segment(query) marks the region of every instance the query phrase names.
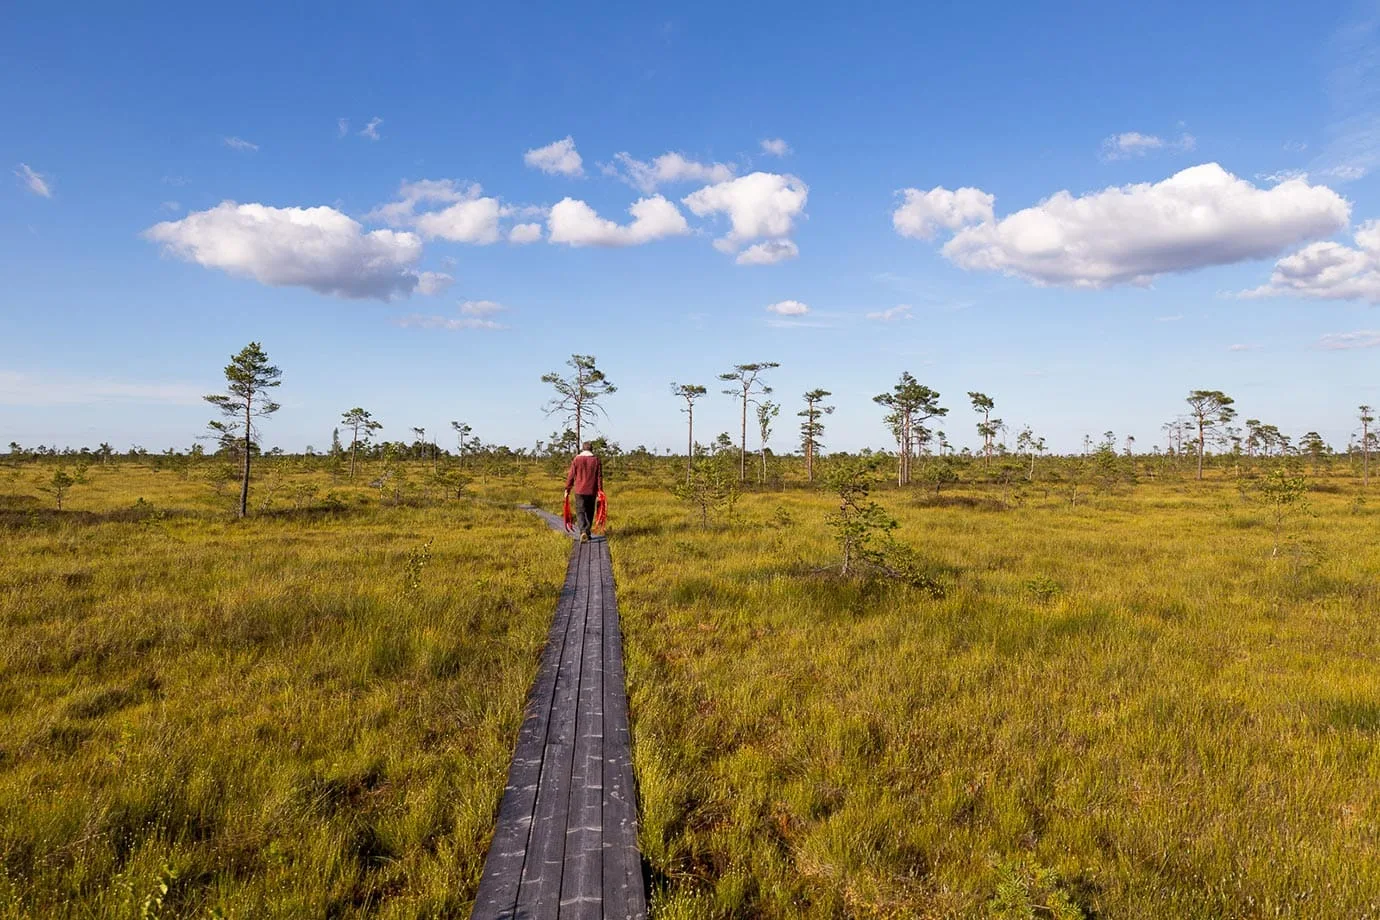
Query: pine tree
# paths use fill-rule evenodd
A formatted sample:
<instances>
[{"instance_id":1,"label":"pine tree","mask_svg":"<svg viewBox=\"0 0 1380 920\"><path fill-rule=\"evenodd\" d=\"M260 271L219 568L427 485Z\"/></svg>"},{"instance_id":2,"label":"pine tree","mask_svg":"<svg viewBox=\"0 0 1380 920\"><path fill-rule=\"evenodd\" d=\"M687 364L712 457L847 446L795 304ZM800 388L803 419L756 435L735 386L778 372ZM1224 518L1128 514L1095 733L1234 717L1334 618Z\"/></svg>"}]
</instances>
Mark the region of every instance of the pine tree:
<instances>
[{"instance_id":1,"label":"pine tree","mask_svg":"<svg viewBox=\"0 0 1380 920\"><path fill-rule=\"evenodd\" d=\"M269 364L268 357L258 342L251 342L230 360L224 370L228 393L204 396L205 400L218 407L224 420L210 422L208 426L216 434L223 445L236 444L242 453L241 492L237 516L246 517L251 471L251 457L254 447L254 418L267 418L281 407L264 392L280 385L281 369Z\"/></svg>"}]
</instances>

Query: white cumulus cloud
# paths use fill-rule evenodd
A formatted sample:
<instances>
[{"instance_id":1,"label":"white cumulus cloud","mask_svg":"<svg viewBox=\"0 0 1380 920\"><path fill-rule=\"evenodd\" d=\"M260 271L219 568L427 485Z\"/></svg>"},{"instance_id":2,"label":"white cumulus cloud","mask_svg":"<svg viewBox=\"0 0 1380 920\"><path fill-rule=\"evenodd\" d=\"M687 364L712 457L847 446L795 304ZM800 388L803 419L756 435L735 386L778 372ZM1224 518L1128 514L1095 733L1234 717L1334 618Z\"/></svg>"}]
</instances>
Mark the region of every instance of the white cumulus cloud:
<instances>
[{"instance_id":1,"label":"white cumulus cloud","mask_svg":"<svg viewBox=\"0 0 1380 920\"><path fill-rule=\"evenodd\" d=\"M545 173L569 176L583 176L582 160L571 135L543 147L535 148L527 151L524 156L524 162L529 166L536 168Z\"/></svg>"},{"instance_id":2,"label":"white cumulus cloud","mask_svg":"<svg viewBox=\"0 0 1380 920\"><path fill-rule=\"evenodd\" d=\"M796 176L761 172L753 173L703 188L681 199L692 212L701 217L722 213L728 216L731 228L728 234L715 241L716 248L731 253L757 239L783 239L792 232L795 220L803 214L808 197L808 186Z\"/></svg>"},{"instance_id":3,"label":"white cumulus cloud","mask_svg":"<svg viewBox=\"0 0 1380 920\"><path fill-rule=\"evenodd\" d=\"M162 244L167 252L178 258L273 286L303 286L321 293L351 298L388 300L396 296L406 296L419 285L419 276L411 270L422 254L422 241L413 233L388 230L365 231L359 223L331 207L278 208L256 203L240 204L227 200L214 208L188 214L180 220L159 223L143 232L145 238Z\"/></svg>"},{"instance_id":4,"label":"white cumulus cloud","mask_svg":"<svg viewBox=\"0 0 1380 920\"><path fill-rule=\"evenodd\" d=\"M350 122L348 118L337 118L337 134L338 138L343 138L348 134L349 130Z\"/></svg>"},{"instance_id":5,"label":"white cumulus cloud","mask_svg":"<svg viewBox=\"0 0 1380 920\"><path fill-rule=\"evenodd\" d=\"M622 246L637 245L670 236L687 234L689 230L686 220L673 203L658 195L638 200L628 209L634 220L630 225L620 225L615 222L601 217L584 201L567 197L552 207L547 219L549 242L576 246Z\"/></svg>"},{"instance_id":6,"label":"white cumulus cloud","mask_svg":"<svg viewBox=\"0 0 1380 920\"><path fill-rule=\"evenodd\" d=\"M44 175L37 172L24 163L19 163L13 173L30 192L45 198L52 198L51 186Z\"/></svg>"},{"instance_id":7,"label":"white cumulus cloud","mask_svg":"<svg viewBox=\"0 0 1380 920\"><path fill-rule=\"evenodd\" d=\"M796 300L784 300L779 302L768 305L765 309L769 312L783 316L800 316L810 313L809 307L805 304Z\"/></svg>"},{"instance_id":8,"label":"white cumulus cloud","mask_svg":"<svg viewBox=\"0 0 1380 920\"><path fill-rule=\"evenodd\" d=\"M398 200L375 208L365 216L367 220L380 221L394 227L411 225L416 220L416 209L419 204L454 203L482 196L482 187L473 183L462 187L452 179L432 180L403 181L400 185Z\"/></svg>"},{"instance_id":9,"label":"white cumulus cloud","mask_svg":"<svg viewBox=\"0 0 1380 920\"><path fill-rule=\"evenodd\" d=\"M223 139L224 144L232 149L243 152L255 152L260 149L258 145L243 139L236 136L230 136Z\"/></svg>"},{"instance_id":10,"label":"white cumulus cloud","mask_svg":"<svg viewBox=\"0 0 1380 920\"><path fill-rule=\"evenodd\" d=\"M1342 350L1380 347L1380 330L1357 330L1343 333L1331 333L1321 336L1318 343L1319 347L1329 350Z\"/></svg>"},{"instance_id":11,"label":"white cumulus cloud","mask_svg":"<svg viewBox=\"0 0 1380 920\"><path fill-rule=\"evenodd\" d=\"M1212 163L1185 169L1160 182L1114 187L1080 196L1062 190L1029 209L962 227L940 250L953 264L968 270L996 271L1042 285L1100 288L1122 283L1149 284L1157 275L1268 257L1305 240L1328 236L1347 225L1351 205L1331 189L1300 179L1288 180L1263 190Z\"/></svg>"},{"instance_id":12,"label":"white cumulus cloud","mask_svg":"<svg viewBox=\"0 0 1380 920\"><path fill-rule=\"evenodd\" d=\"M448 289L454 282L453 276L447 273L435 272L422 272L417 275L417 292L426 295L433 295L441 293Z\"/></svg>"},{"instance_id":13,"label":"white cumulus cloud","mask_svg":"<svg viewBox=\"0 0 1380 920\"><path fill-rule=\"evenodd\" d=\"M792 240L786 239L768 240L753 245L739 253L735 260L738 265L758 265L771 264L796 258L799 253L798 247Z\"/></svg>"},{"instance_id":14,"label":"white cumulus cloud","mask_svg":"<svg viewBox=\"0 0 1380 920\"><path fill-rule=\"evenodd\" d=\"M383 123L383 119L376 116L371 119L359 133L360 135L373 141L377 141L381 138L377 129Z\"/></svg>"},{"instance_id":15,"label":"white cumulus cloud","mask_svg":"<svg viewBox=\"0 0 1380 920\"><path fill-rule=\"evenodd\" d=\"M539 240L541 235L540 223L518 223L506 231L500 225L502 220L538 217L546 213L544 208L503 204L497 197L483 195L483 188L477 183L460 183L450 179L402 181L396 200L376 207L364 216L366 220L382 222L394 227L413 227L426 238L481 245L493 244L506 237L512 243L521 244Z\"/></svg>"},{"instance_id":16,"label":"white cumulus cloud","mask_svg":"<svg viewBox=\"0 0 1380 920\"><path fill-rule=\"evenodd\" d=\"M1380 221L1372 220L1360 225L1354 233L1354 248L1330 241L1315 242L1278 260L1267 284L1242 294L1247 297L1278 296L1297 296L1328 300L1358 300L1380 305Z\"/></svg>"},{"instance_id":17,"label":"white cumulus cloud","mask_svg":"<svg viewBox=\"0 0 1380 920\"><path fill-rule=\"evenodd\" d=\"M925 192L912 188L902 190L903 202L892 214L894 229L902 236L931 240L939 227L957 231L965 226L992 220L994 196L975 188L967 187L951 190L940 186Z\"/></svg>"},{"instance_id":18,"label":"white cumulus cloud","mask_svg":"<svg viewBox=\"0 0 1380 920\"><path fill-rule=\"evenodd\" d=\"M459 201L441 210L422 214L416 218L415 227L428 239L442 238L449 241L483 245L492 244L500 240L499 220L502 210L498 199L491 197L475 197Z\"/></svg>"},{"instance_id":19,"label":"white cumulus cloud","mask_svg":"<svg viewBox=\"0 0 1380 920\"><path fill-rule=\"evenodd\" d=\"M650 163L641 161L624 152L615 155L615 160L620 168L614 166L611 171L647 195L655 192L660 185L688 182L718 183L733 178L735 168L728 164L718 163L706 164L691 160L678 153L669 152L655 158Z\"/></svg>"},{"instance_id":20,"label":"white cumulus cloud","mask_svg":"<svg viewBox=\"0 0 1380 920\"><path fill-rule=\"evenodd\" d=\"M761 149L764 154L779 157L783 157L792 153L792 148L784 139L776 138L774 139L763 139L760 143Z\"/></svg>"},{"instance_id":21,"label":"white cumulus cloud","mask_svg":"<svg viewBox=\"0 0 1380 920\"><path fill-rule=\"evenodd\" d=\"M497 198L484 196L480 185L473 183L463 186L452 180L432 180L404 181L400 187L398 200L376 207L366 215L366 219L380 221L394 227L407 226L415 227L425 238L483 245L494 243L502 239L498 221L505 211ZM445 208L417 213L418 205L445 204Z\"/></svg>"},{"instance_id":22,"label":"white cumulus cloud","mask_svg":"<svg viewBox=\"0 0 1380 920\"><path fill-rule=\"evenodd\" d=\"M870 320L885 322L890 322L903 319L908 319L912 318L912 309L911 305L905 304L901 304L885 310L870 312L866 313L866 318Z\"/></svg>"}]
</instances>

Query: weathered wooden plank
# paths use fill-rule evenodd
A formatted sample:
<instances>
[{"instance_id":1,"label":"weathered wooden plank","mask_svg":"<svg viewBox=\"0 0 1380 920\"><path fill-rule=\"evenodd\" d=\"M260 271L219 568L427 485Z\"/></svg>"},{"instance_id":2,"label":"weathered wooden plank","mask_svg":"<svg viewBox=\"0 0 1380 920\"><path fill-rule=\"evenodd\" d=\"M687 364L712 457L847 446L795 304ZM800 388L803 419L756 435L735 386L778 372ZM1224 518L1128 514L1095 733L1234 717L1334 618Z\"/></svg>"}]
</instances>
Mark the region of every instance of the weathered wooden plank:
<instances>
[{"instance_id":1,"label":"weathered wooden plank","mask_svg":"<svg viewBox=\"0 0 1380 920\"><path fill-rule=\"evenodd\" d=\"M564 650L569 623L574 606L579 572L577 555L572 554L536 678L529 693L520 730L508 774L472 915L477 920L503 920L513 917L533 820L558 669Z\"/></svg>"},{"instance_id":2,"label":"weathered wooden plank","mask_svg":"<svg viewBox=\"0 0 1380 920\"><path fill-rule=\"evenodd\" d=\"M546 749L528 849L522 871L514 917L524 920L556 920L558 912L573 749L571 745L549 744Z\"/></svg>"},{"instance_id":3,"label":"weathered wooden plank","mask_svg":"<svg viewBox=\"0 0 1380 920\"><path fill-rule=\"evenodd\" d=\"M605 737L603 823L604 834L603 889L603 917L621 920L645 920L647 913L646 895L637 840L638 830L634 774L632 769L627 699L622 649L622 637L611 565L607 545L603 543L600 547L604 630L604 731Z\"/></svg>"},{"instance_id":4,"label":"weathered wooden plank","mask_svg":"<svg viewBox=\"0 0 1380 920\"><path fill-rule=\"evenodd\" d=\"M637 842L635 779L632 768L621 629L607 542L600 540L575 546L536 682L531 690L473 916L482 920L594 920L598 918L646 920L647 906Z\"/></svg>"},{"instance_id":5,"label":"weathered wooden plank","mask_svg":"<svg viewBox=\"0 0 1380 920\"><path fill-rule=\"evenodd\" d=\"M583 657L583 632L585 628L591 588L590 578L594 557L593 544L576 544L575 553L579 557L577 582L572 616L566 634L566 643L558 673L551 721L548 731L548 743L573 744L574 740L581 665Z\"/></svg>"},{"instance_id":6,"label":"weathered wooden plank","mask_svg":"<svg viewBox=\"0 0 1380 920\"><path fill-rule=\"evenodd\" d=\"M590 590L591 544L581 544L576 547L578 573L574 604L565 635L564 646L558 671L531 833L517 898L517 916L529 920L554 920L558 917L574 749L575 721L583 654L583 636L587 620Z\"/></svg>"},{"instance_id":7,"label":"weathered wooden plank","mask_svg":"<svg viewBox=\"0 0 1380 920\"><path fill-rule=\"evenodd\" d=\"M603 593L604 587L600 574L602 544L587 544L590 552L588 611L583 638L583 657L576 723L576 733L560 910L561 920L599 920L602 916L602 771L604 752L603 721Z\"/></svg>"},{"instance_id":8,"label":"weathered wooden plank","mask_svg":"<svg viewBox=\"0 0 1380 920\"><path fill-rule=\"evenodd\" d=\"M565 529L564 522L562 517L528 504L520 504L518 507L531 513L539 517L543 520L553 529L572 537L576 536L574 533Z\"/></svg>"}]
</instances>

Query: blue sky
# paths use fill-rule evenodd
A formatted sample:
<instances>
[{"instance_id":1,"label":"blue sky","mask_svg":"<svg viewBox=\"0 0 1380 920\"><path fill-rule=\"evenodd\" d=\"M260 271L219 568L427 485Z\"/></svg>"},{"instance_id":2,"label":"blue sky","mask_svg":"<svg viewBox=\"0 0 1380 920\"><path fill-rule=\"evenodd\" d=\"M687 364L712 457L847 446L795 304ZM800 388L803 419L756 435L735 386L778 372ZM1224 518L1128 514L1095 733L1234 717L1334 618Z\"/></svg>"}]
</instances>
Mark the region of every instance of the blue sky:
<instances>
[{"instance_id":1,"label":"blue sky","mask_svg":"<svg viewBox=\"0 0 1380 920\"><path fill-rule=\"evenodd\" d=\"M284 371L280 412L264 427L267 444L325 447L341 411L362 404L397 438L464 420L485 440L527 446L553 431L540 378L574 352L593 353L618 386L604 431L625 446L681 447L684 427L669 382L705 383L737 362L780 361L770 380L786 407L773 446L791 449L799 394L820 385L834 392L829 447L885 446L889 439L871 399L907 370L942 393L951 442L977 444L966 390L988 392L1013 433L1027 423L1063 451L1109 429L1151 445L1192 388L1224 389L1247 416L1346 446L1359 402L1380 403L1380 229L1380 44L1380 6L1295 4L1017 5L893 3L813 10L785 4L589 7L395 4L366 11L270 5L190 12L182 5L12 7L0 32L0 244L7 256L0 294L0 442L186 446L202 433L226 357L256 339ZM736 427L734 401L715 394L696 413L704 436Z\"/></svg>"}]
</instances>

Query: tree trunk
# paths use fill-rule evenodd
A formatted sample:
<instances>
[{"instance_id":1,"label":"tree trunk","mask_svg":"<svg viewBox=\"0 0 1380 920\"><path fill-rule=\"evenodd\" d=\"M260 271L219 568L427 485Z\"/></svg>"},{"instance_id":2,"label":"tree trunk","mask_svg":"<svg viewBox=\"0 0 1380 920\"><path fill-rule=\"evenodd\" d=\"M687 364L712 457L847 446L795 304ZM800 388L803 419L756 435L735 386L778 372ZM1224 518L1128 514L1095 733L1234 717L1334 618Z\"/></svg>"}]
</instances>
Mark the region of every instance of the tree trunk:
<instances>
[{"instance_id":1,"label":"tree trunk","mask_svg":"<svg viewBox=\"0 0 1380 920\"><path fill-rule=\"evenodd\" d=\"M908 412L903 418L903 436L904 440L903 449L903 477L902 485L910 485L911 477L911 449L912 419Z\"/></svg>"},{"instance_id":2,"label":"tree trunk","mask_svg":"<svg viewBox=\"0 0 1380 920\"><path fill-rule=\"evenodd\" d=\"M689 404L688 413L688 438L687 461L687 484L692 483L693 467L693 453L694 449L693 430L693 404Z\"/></svg>"},{"instance_id":3,"label":"tree trunk","mask_svg":"<svg viewBox=\"0 0 1380 920\"><path fill-rule=\"evenodd\" d=\"M745 482L746 474L745 475L746 451L745 447L746 441L746 409L748 401L747 390L745 387L742 405L741 424L740 457L740 482Z\"/></svg>"},{"instance_id":4,"label":"tree trunk","mask_svg":"<svg viewBox=\"0 0 1380 920\"><path fill-rule=\"evenodd\" d=\"M250 480L251 462L251 428L250 399L246 398L246 414L245 425L243 474L242 478L240 499L238 511L238 517L242 519L247 516L247 504Z\"/></svg>"},{"instance_id":5,"label":"tree trunk","mask_svg":"<svg viewBox=\"0 0 1380 920\"><path fill-rule=\"evenodd\" d=\"M576 445L576 453L579 453L582 448L583 443L582 436L582 430L583 400L577 395L575 403L575 423ZM582 388L583 384L581 381L580 385Z\"/></svg>"},{"instance_id":6,"label":"tree trunk","mask_svg":"<svg viewBox=\"0 0 1380 920\"><path fill-rule=\"evenodd\" d=\"M1197 478L1200 482L1203 478L1203 466L1205 447L1205 442L1204 425L1200 419L1199 426L1199 445L1197 468Z\"/></svg>"},{"instance_id":7,"label":"tree trunk","mask_svg":"<svg viewBox=\"0 0 1380 920\"><path fill-rule=\"evenodd\" d=\"M352 447L350 471L350 477L353 481L355 475L358 444L358 430L356 427L352 442Z\"/></svg>"},{"instance_id":8,"label":"tree trunk","mask_svg":"<svg viewBox=\"0 0 1380 920\"><path fill-rule=\"evenodd\" d=\"M984 410L984 434L984 456L985 460L984 465L985 468L990 468L991 452L991 443L992 437L990 431L990 411Z\"/></svg>"},{"instance_id":9,"label":"tree trunk","mask_svg":"<svg viewBox=\"0 0 1380 920\"><path fill-rule=\"evenodd\" d=\"M908 439L906 431L906 417L902 410L898 410L898 417L896 423L896 432L898 440L898 488L906 483L906 447Z\"/></svg>"}]
</instances>

